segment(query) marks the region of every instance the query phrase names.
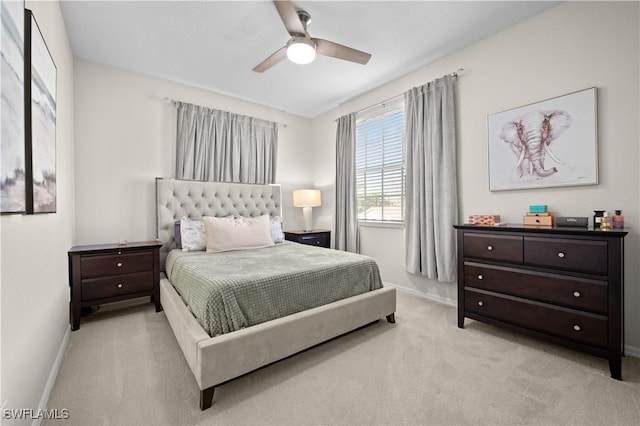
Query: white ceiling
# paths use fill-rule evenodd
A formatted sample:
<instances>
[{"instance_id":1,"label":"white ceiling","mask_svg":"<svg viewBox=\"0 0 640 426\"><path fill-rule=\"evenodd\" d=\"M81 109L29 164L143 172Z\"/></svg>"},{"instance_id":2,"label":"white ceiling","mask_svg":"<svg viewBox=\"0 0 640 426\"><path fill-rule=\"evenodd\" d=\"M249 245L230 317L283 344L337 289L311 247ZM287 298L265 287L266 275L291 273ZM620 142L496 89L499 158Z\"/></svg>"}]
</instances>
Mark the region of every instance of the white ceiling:
<instances>
[{"instance_id":1,"label":"white ceiling","mask_svg":"<svg viewBox=\"0 0 640 426\"><path fill-rule=\"evenodd\" d=\"M262 74L251 71L253 67L285 44L289 38L272 1L61 1L61 7L74 56L83 59L206 89L306 117L315 117L358 95L371 90L558 4L558 2L522 1L294 1L295 6L310 13L312 18L308 30L312 37L321 38L371 53L372 57L366 66L320 56L310 65L297 65L285 60Z\"/></svg>"}]
</instances>

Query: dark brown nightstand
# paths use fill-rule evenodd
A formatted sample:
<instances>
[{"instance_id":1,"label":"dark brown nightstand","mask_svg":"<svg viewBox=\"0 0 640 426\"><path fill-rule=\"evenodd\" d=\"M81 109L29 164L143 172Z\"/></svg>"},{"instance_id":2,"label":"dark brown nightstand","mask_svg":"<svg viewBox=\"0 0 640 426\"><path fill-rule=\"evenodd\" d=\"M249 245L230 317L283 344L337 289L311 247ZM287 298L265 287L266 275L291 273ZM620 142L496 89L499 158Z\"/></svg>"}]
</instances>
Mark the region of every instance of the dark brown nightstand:
<instances>
[{"instance_id":1,"label":"dark brown nightstand","mask_svg":"<svg viewBox=\"0 0 640 426\"><path fill-rule=\"evenodd\" d=\"M330 248L331 231L327 230L317 230L305 231L299 230L301 231L284 231L285 239L291 241L301 243L301 244L312 245L320 247Z\"/></svg>"},{"instance_id":2,"label":"dark brown nightstand","mask_svg":"<svg viewBox=\"0 0 640 426\"><path fill-rule=\"evenodd\" d=\"M80 328L81 308L145 296L150 296L151 302L155 302L157 312L162 311L159 288L159 273L160 269L159 250L161 243L157 241L129 242L125 247L114 244L90 245L73 247L68 251L69 269L69 283L71 291L70 312L70 322L72 331Z\"/></svg>"}]
</instances>

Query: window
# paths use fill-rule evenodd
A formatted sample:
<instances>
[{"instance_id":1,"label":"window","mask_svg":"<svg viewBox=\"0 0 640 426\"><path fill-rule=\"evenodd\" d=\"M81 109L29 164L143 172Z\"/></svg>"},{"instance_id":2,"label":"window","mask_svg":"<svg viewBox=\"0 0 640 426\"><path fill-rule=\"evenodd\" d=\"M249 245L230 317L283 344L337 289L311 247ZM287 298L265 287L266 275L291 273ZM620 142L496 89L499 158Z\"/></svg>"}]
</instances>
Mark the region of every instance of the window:
<instances>
[{"instance_id":1,"label":"window","mask_svg":"<svg viewBox=\"0 0 640 426\"><path fill-rule=\"evenodd\" d=\"M358 113L356 117L356 176L358 220L377 223L403 223L404 209L404 150L403 143L404 121L404 100L402 95L391 100Z\"/></svg>"}]
</instances>

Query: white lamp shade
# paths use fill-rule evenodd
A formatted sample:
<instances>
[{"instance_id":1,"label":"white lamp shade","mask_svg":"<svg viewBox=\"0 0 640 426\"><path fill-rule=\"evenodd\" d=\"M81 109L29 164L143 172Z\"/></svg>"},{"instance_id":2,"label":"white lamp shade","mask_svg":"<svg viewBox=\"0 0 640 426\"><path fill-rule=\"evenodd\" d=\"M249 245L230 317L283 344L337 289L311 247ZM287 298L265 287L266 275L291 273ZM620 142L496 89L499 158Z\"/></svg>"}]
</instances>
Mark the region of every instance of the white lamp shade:
<instances>
[{"instance_id":1,"label":"white lamp shade","mask_svg":"<svg viewBox=\"0 0 640 426\"><path fill-rule=\"evenodd\" d=\"M287 56L290 61L299 64L307 64L313 61L315 57L316 52L314 43L310 40L304 37L295 37L287 44Z\"/></svg>"},{"instance_id":2,"label":"white lamp shade","mask_svg":"<svg viewBox=\"0 0 640 426\"><path fill-rule=\"evenodd\" d=\"M293 201L294 207L316 207L321 206L321 190L305 189L295 190L293 193Z\"/></svg>"}]
</instances>

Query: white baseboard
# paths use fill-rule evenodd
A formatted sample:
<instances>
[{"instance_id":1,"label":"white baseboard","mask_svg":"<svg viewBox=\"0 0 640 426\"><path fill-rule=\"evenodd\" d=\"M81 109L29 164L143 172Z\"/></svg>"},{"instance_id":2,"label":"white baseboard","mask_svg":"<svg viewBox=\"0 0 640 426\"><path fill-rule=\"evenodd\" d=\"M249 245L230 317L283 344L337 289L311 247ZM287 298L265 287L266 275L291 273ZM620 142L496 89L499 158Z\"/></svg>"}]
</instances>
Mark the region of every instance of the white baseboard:
<instances>
[{"instance_id":1,"label":"white baseboard","mask_svg":"<svg viewBox=\"0 0 640 426\"><path fill-rule=\"evenodd\" d=\"M457 301L428 293L424 293L414 289L397 285L392 283L384 282L384 284L395 288L399 291L410 294L427 299L428 300L433 301L454 307L457 307Z\"/></svg>"},{"instance_id":2,"label":"white baseboard","mask_svg":"<svg viewBox=\"0 0 640 426\"><path fill-rule=\"evenodd\" d=\"M47 408L48 401L56 379L70 337L71 331L70 326L68 326L64 335L55 360L53 364L39 403L38 408L39 413ZM40 417L32 422L32 426L39 426L42 420Z\"/></svg>"},{"instance_id":3,"label":"white baseboard","mask_svg":"<svg viewBox=\"0 0 640 426\"><path fill-rule=\"evenodd\" d=\"M624 345L625 356L629 356L637 358L640 358L640 348L628 345Z\"/></svg>"},{"instance_id":4,"label":"white baseboard","mask_svg":"<svg viewBox=\"0 0 640 426\"><path fill-rule=\"evenodd\" d=\"M384 284L395 288L399 291L417 296L428 300L433 301L447 305L457 308L457 301L448 298L444 298L433 294L423 293L415 289L409 288L386 282ZM625 345L624 348L625 356L629 356L633 357L640 358L640 348L628 345Z\"/></svg>"}]
</instances>

